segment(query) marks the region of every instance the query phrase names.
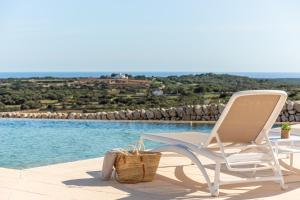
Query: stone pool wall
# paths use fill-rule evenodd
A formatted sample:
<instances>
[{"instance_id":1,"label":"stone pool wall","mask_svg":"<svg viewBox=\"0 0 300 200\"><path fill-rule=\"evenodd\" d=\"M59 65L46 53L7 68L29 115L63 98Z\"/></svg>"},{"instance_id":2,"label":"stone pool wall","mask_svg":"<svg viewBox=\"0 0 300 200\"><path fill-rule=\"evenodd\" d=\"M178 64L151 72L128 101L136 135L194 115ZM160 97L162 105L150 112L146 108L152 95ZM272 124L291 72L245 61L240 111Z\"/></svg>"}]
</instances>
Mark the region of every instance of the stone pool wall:
<instances>
[{"instance_id":1,"label":"stone pool wall","mask_svg":"<svg viewBox=\"0 0 300 200\"><path fill-rule=\"evenodd\" d=\"M0 113L0 118L27 118L50 119L82 119L105 120L160 120L183 121L216 121L219 117L223 110L225 106L224 104L211 104L209 105L194 105L178 107L174 108L175 107L164 109L166 108L155 108L147 110L142 109L130 110L124 110L109 112L85 113L77 113L73 112L69 113L51 112L39 112L35 113L15 112L4 112ZM300 122L300 101L295 102L287 101L280 115L277 120L279 122Z\"/></svg>"}]
</instances>

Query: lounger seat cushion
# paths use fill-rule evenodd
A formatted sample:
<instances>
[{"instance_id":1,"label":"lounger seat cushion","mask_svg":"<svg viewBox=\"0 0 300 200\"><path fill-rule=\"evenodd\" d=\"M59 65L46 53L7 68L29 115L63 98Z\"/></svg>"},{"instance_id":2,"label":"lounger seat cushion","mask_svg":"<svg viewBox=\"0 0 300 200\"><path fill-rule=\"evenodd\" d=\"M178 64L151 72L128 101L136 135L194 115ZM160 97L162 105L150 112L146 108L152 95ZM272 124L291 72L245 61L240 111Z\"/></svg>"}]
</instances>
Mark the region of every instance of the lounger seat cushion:
<instances>
[{"instance_id":1,"label":"lounger seat cushion","mask_svg":"<svg viewBox=\"0 0 300 200\"><path fill-rule=\"evenodd\" d=\"M209 137L209 133L195 132L183 132L179 133L170 133L152 134L144 134L143 137L154 141L162 142L170 144L178 144L178 142L184 142L198 146L203 144Z\"/></svg>"},{"instance_id":2,"label":"lounger seat cushion","mask_svg":"<svg viewBox=\"0 0 300 200\"><path fill-rule=\"evenodd\" d=\"M184 146L188 148L197 154L205 155L208 158L216 161L223 162L225 161L221 153L208 150L207 148L203 148L203 145L205 141L209 138L209 134L207 133L195 132L187 132L181 133L183 132L179 133L172 133L152 134L144 134L143 133L142 138L167 144L171 145L180 146Z\"/></svg>"}]
</instances>

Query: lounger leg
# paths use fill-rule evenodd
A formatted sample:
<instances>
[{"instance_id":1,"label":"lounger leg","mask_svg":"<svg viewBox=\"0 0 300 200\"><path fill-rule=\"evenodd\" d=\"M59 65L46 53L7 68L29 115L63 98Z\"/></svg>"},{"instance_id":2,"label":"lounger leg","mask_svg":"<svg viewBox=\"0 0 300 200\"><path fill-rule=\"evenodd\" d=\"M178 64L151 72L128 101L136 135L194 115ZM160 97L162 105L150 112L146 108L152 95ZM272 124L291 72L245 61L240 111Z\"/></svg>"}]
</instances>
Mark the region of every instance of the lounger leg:
<instances>
[{"instance_id":1,"label":"lounger leg","mask_svg":"<svg viewBox=\"0 0 300 200\"><path fill-rule=\"evenodd\" d=\"M293 167L293 162L294 158L292 157L294 157L293 153L290 153L290 167Z\"/></svg>"},{"instance_id":2,"label":"lounger leg","mask_svg":"<svg viewBox=\"0 0 300 200\"><path fill-rule=\"evenodd\" d=\"M279 163L277 162L279 161L275 161L274 166L275 164L274 168L275 166L275 175L279 178L281 189L283 190L287 189L287 186L285 184L282 173L280 167Z\"/></svg>"},{"instance_id":3,"label":"lounger leg","mask_svg":"<svg viewBox=\"0 0 300 200\"><path fill-rule=\"evenodd\" d=\"M254 164L254 169L252 173L253 178L254 177L257 171L256 168L257 168L257 164Z\"/></svg>"},{"instance_id":4,"label":"lounger leg","mask_svg":"<svg viewBox=\"0 0 300 200\"><path fill-rule=\"evenodd\" d=\"M214 180L213 191L214 189L212 196L218 196L219 194L220 179L220 175L221 163L217 162L215 168L215 175Z\"/></svg>"},{"instance_id":5,"label":"lounger leg","mask_svg":"<svg viewBox=\"0 0 300 200\"><path fill-rule=\"evenodd\" d=\"M275 153L272 148L271 151L271 152L273 159L274 164L273 162L274 170L275 174L274 175L279 179L281 188L283 190L287 189L287 186L285 184L281 170L278 157L277 158L278 153L275 154ZM268 136L266 135L263 136L265 137L267 142L270 145L268 146L272 146L272 145L268 139Z\"/></svg>"}]
</instances>

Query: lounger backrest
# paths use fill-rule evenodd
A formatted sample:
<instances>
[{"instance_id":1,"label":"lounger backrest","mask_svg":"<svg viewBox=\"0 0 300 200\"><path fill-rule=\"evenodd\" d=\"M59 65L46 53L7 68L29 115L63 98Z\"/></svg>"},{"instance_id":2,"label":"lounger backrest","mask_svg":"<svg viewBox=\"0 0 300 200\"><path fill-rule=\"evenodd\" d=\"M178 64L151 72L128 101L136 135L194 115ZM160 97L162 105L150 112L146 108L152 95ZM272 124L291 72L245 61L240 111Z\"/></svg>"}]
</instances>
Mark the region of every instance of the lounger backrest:
<instances>
[{"instance_id":1,"label":"lounger backrest","mask_svg":"<svg viewBox=\"0 0 300 200\"><path fill-rule=\"evenodd\" d=\"M255 142L260 134L264 131L269 130L275 122L286 100L287 96L285 92L281 91L246 91L237 93L232 96L223 112L215 126L212 132L212 135L208 143L213 143L217 140L212 136L217 133L222 143L248 143Z\"/></svg>"}]
</instances>

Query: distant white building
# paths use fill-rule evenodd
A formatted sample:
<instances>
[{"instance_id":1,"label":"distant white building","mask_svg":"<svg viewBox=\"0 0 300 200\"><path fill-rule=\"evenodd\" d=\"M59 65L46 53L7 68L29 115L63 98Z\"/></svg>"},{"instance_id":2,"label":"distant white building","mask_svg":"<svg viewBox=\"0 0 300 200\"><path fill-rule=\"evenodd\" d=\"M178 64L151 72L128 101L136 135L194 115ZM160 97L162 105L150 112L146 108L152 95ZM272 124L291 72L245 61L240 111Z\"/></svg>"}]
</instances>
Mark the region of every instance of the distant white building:
<instances>
[{"instance_id":1,"label":"distant white building","mask_svg":"<svg viewBox=\"0 0 300 200\"><path fill-rule=\"evenodd\" d=\"M155 88L152 92L153 95L157 96L161 96L165 93L162 92L164 91L158 88L156 90Z\"/></svg>"},{"instance_id":2,"label":"distant white building","mask_svg":"<svg viewBox=\"0 0 300 200\"><path fill-rule=\"evenodd\" d=\"M124 74L120 73L116 75L111 78L118 79L129 79L127 78L129 77Z\"/></svg>"}]
</instances>

